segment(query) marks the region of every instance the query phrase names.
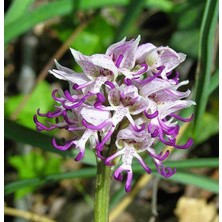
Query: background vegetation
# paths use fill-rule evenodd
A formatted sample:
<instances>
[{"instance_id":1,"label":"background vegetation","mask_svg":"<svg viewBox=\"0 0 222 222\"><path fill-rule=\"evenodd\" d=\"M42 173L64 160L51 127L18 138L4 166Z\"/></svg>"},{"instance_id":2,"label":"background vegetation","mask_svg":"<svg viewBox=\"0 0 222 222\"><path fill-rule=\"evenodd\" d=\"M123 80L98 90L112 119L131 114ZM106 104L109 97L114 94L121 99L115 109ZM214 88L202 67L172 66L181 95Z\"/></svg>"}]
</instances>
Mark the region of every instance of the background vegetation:
<instances>
[{"instance_id":1,"label":"background vegetation","mask_svg":"<svg viewBox=\"0 0 222 222\"><path fill-rule=\"evenodd\" d=\"M187 221L198 221L203 217L203 221L217 221L219 187L218 182L218 156L219 152L218 133L219 100L218 91L219 78L218 61L218 0L111 0L107 1L101 0L92 1L88 0L15 0L5 2L4 38L5 50L5 107L5 214L6 221L28 221L23 218L37 217L38 221L86 221L92 218L95 176L95 158L93 153L88 149L84 159L80 164L73 161L74 151L66 152L57 151L51 144L52 136L68 138L70 136L61 130L47 133L36 132L32 117L40 106L42 113L54 108L51 96L52 89L60 87L64 89L69 86L48 74L48 70L54 67L54 59L58 60L63 65L79 71L69 51L69 47L75 48L85 54L103 53L110 44L127 36L127 39L135 38L140 34L142 38L141 43L150 42L158 46L167 45L179 52L187 54L187 60L178 67L182 79L190 79L189 88L192 88L192 97L198 104L193 108L186 110L182 115L187 116L194 111L195 118L191 124L186 124L181 127L180 142L191 136L194 140L193 147L185 151L174 151L167 165L177 167L177 173L168 180L161 178L154 172L153 176L143 175L143 170L135 163L135 170L136 174L133 191L127 195L124 191L124 185L115 181L112 185L111 208L110 221L148 221L152 216L156 207L159 214L156 221L181 221L187 216ZM154 200L151 205L152 193Z\"/></svg>"}]
</instances>

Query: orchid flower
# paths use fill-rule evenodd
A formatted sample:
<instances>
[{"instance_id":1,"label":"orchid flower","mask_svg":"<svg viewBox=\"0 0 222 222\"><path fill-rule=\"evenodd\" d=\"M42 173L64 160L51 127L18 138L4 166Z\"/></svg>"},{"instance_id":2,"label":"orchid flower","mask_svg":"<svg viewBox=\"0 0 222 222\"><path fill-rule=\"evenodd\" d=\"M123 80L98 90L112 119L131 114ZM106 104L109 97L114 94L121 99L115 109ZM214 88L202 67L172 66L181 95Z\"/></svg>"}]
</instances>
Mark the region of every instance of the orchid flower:
<instances>
[{"instance_id":1,"label":"orchid flower","mask_svg":"<svg viewBox=\"0 0 222 222\"><path fill-rule=\"evenodd\" d=\"M119 181L123 179L122 174L123 171L126 171L127 175L127 178L125 188L127 192L129 192L131 187L132 177L133 174L132 169L132 162L134 157L136 158L144 169L149 175L151 172L151 170L146 164L142 158L139 154L140 153L145 151L146 149L147 151L154 141L154 140L148 132L147 130L140 132L135 131L132 126L128 126L127 128L120 130L118 134L117 135L116 145L119 150L114 154L109 157L105 160L106 165L112 165L112 161L116 159L117 157L121 156L122 164L115 170L114 174L114 178Z\"/></svg>"},{"instance_id":2,"label":"orchid flower","mask_svg":"<svg viewBox=\"0 0 222 222\"><path fill-rule=\"evenodd\" d=\"M140 63L144 63L148 65L149 68L148 71L156 72L158 71L158 67L164 66L164 70L161 73L161 77L166 80L168 79L167 76L170 72L186 59L186 55L182 53L178 53L172 49L168 47L157 47L150 43L145 43L147 44L140 45L138 48L136 55L136 61ZM177 82L177 79L173 80Z\"/></svg>"},{"instance_id":3,"label":"orchid flower","mask_svg":"<svg viewBox=\"0 0 222 222\"><path fill-rule=\"evenodd\" d=\"M125 190L130 191L133 174L132 162L134 158L137 159L146 172L150 174L151 170L142 157L147 154L152 158L159 174L167 178L175 173L177 169L172 169L164 166L163 162L169 155L169 151L157 153L155 146L157 140L161 142L179 149L186 149L192 145L192 139L190 139L183 145L178 145L176 142L180 127L177 121L191 121L192 117L186 118L179 117L178 112L183 109L190 107L196 103L188 98L192 92L189 90L182 92L178 90L181 86L188 84L188 79L179 83L179 73L174 69L185 60L186 55L182 53L178 53L171 48L163 46L157 47L151 43L146 43L139 46L140 36L127 42L126 37L120 41L109 46L104 54L96 54L89 56L85 55L74 49L70 49L76 63L80 66L82 72L78 73L61 65L55 60L56 69L48 71L57 78L69 82L70 88L63 91L55 89L52 93L52 97L56 103L54 111L50 111L44 114L38 110L34 118L37 130L41 131L43 130L64 129L74 134L74 138L62 145L59 145L54 138L52 142L55 148L64 151L72 147L79 151L75 159L77 161L81 160L84 156L87 143L95 151L96 157L109 166L114 165L115 169L114 174L114 178L118 180L122 180L124 170L127 174ZM40 122L37 116L52 120L45 123ZM173 77L172 72L177 74Z\"/></svg>"}]
</instances>

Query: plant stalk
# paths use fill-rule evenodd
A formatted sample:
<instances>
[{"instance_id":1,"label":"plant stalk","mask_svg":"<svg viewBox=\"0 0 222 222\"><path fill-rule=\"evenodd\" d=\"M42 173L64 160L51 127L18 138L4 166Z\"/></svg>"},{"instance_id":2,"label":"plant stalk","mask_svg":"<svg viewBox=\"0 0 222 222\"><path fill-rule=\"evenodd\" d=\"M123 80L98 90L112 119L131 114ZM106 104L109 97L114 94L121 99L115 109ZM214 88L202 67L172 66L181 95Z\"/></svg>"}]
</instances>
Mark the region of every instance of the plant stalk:
<instances>
[{"instance_id":1,"label":"plant stalk","mask_svg":"<svg viewBox=\"0 0 222 222\"><path fill-rule=\"evenodd\" d=\"M99 160L97 160L97 166L96 185L95 201L94 210L94 222L108 222L109 220L109 209L110 193L111 177L112 171L110 165L109 167L105 165L103 161Z\"/></svg>"}]
</instances>

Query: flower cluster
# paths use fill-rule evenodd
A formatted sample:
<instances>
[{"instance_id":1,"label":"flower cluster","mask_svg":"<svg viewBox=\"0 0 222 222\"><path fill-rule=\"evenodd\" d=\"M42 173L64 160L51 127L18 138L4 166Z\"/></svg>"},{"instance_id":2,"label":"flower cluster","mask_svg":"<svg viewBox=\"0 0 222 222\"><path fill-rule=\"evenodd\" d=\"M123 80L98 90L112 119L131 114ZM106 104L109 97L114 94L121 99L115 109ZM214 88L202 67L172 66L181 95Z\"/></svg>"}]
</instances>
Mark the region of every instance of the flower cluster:
<instances>
[{"instance_id":1,"label":"flower cluster","mask_svg":"<svg viewBox=\"0 0 222 222\"><path fill-rule=\"evenodd\" d=\"M125 39L110 46L107 50L105 54L95 54L91 56L84 55L78 51L71 49L71 52L75 60L82 69L82 73L77 73L72 70L62 66L55 60L56 68L49 72L59 79L68 81L70 85L70 89L64 91L55 89L52 93L52 98L56 101L55 110L44 114L37 110L38 116L54 119L54 123L50 122L43 124L37 119L37 115L33 115L37 130L51 130L57 128L62 128L75 134L74 138L63 145L59 145L54 138L52 142L55 148L62 150L66 150L72 148L80 150L74 160L79 161L84 157L86 143L90 144L90 147L95 150L97 157L104 161L106 165L111 166L115 165L114 178L117 180L123 180L123 172L125 171L127 175L125 188L128 193L130 189L133 175L132 170L132 164L133 158L136 158L147 173L151 174L151 169L147 165L141 155L143 153L150 156L153 160L159 173L165 177L169 177L173 175L176 170L164 166L163 161L169 156L169 151L157 153L153 146L157 140L165 144L180 149L186 149L192 145L192 139L188 139L187 144L179 145L175 142L179 131L178 120L184 122L192 120L192 116L186 119L179 116L176 112L182 109L195 105L194 101L185 99L190 95L190 90L183 92L178 91L179 87L188 83L188 81L179 82L179 73L173 70L187 57L182 53L178 53L168 47L157 47L150 43L139 45L140 35L134 40L127 41Z\"/></svg>"}]
</instances>

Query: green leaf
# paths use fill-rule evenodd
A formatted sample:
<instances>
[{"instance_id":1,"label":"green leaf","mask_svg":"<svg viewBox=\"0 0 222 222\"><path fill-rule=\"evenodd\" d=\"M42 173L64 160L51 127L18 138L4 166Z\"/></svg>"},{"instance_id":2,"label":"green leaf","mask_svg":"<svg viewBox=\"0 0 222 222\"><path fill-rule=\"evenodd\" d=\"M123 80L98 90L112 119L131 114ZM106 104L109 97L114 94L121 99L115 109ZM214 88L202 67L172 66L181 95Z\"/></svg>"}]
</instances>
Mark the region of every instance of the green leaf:
<instances>
[{"instance_id":1,"label":"green leaf","mask_svg":"<svg viewBox=\"0 0 222 222\"><path fill-rule=\"evenodd\" d=\"M195 140L195 143L201 143L205 141L209 138L213 136L219 132L219 125L217 116L214 115L210 113L204 113L202 117L202 121L200 123L200 129L205 129L207 130L202 130L198 135Z\"/></svg>"},{"instance_id":2,"label":"green leaf","mask_svg":"<svg viewBox=\"0 0 222 222\"><path fill-rule=\"evenodd\" d=\"M168 167L180 169L184 169L199 168L205 168L203 167L211 168L215 168L219 166L219 159L217 158L200 158L198 159L191 159L175 161L168 161L164 162L164 165ZM133 164L133 171L139 173L145 172L144 171L144 169L138 164L140 163L135 163L137 164ZM155 167L153 163L152 163L148 166L153 170L155 170Z\"/></svg>"},{"instance_id":3,"label":"green leaf","mask_svg":"<svg viewBox=\"0 0 222 222\"><path fill-rule=\"evenodd\" d=\"M136 27L134 23L136 22L136 20L140 14L144 6L144 3L146 3L142 0L130 0L124 16L119 26L116 31L115 37L114 38L114 42L119 40L128 35L130 30L131 32L132 30L132 29Z\"/></svg>"},{"instance_id":4,"label":"green leaf","mask_svg":"<svg viewBox=\"0 0 222 222\"><path fill-rule=\"evenodd\" d=\"M22 155L18 155L10 156L8 159L9 164L15 168L18 171L19 179L31 178L44 175L55 173L59 173L62 159L57 156L51 155L48 154L43 156L41 153L35 152L29 152L29 153ZM16 194L16 198L20 198L26 194L31 192L35 190L37 186L29 186L31 187L26 187L17 191Z\"/></svg>"},{"instance_id":5,"label":"green leaf","mask_svg":"<svg viewBox=\"0 0 222 222\"><path fill-rule=\"evenodd\" d=\"M45 81L41 81L43 82L39 83L35 90L32 94L30 99L29 100L26 105L19 114L18 116L18 120L17 122L22 124L23 125L33 129L35 128L35 125L33 121L33 115L36 113L37 109L41 107L41 112L45 112L49 111L52 107L54 103L54 101L51 97L51 90L50 85ZM5 103L5 115L8 117L13 113L16 108L21 102L23 99L24 95L15 95L17 96L12 96L7 99Z\"/></svg>"},{"instance_id":6,"label":"green leaf","mask_svg":"<svg viewBox=\"0 0 222 222\"><path fill-rule=\"evenodd\" d=\"M172 11L174 7L175 3L173 1L169 0L146 0L146 6L150 8L166 12L168 12L168 13Z\"/></svg>"},{"instance_id":7,"label":"green leaf","mask_svg":"<svg viewBox=\"0 0 222 222\"><path fill-rule=\"evenodd\" d=\"M219 192L219 185L218 181L211 179L207 177L194 174L193 174L186 172L177 172L177 173L172 176L173 177L167 178L170 180L181 183L187 185L193 185L195 186L218 194ZM156 175L159 176L159 174Z\"/></svg>"},{"instance_id":8,"label":"green leaf","mask_svg":"<svg viewBox=\"0 0 222 222\"><path fill-rule=\"evenodd\" d=\"M208 95L209 95L214 92L214 91L219 85L219 69L217 69L213 76L212 75L211 80L209 86Z\"/></svg>"},{"instance_id":9,"label":"green leaf","mask_svg":"<svg viewBox=\"0 0 222 222\"><path fill-rule=\"evenodd\" d=\"M75 10L86 10L93 9L109 5L113 5L114 4L118 5L122 5L126 4L127 0L114 0L106 1L102 0L92 1L86 0L82 1L64 0L58 0L56 1L43 4L37 8L29 12L26 12L26 14L21 16L15 21L14 21L9 24L5 24L5 36L4 41L6 45L9 41L10 41L33 27L37 24L44 21L57 16L63 16L71 13Z\"/></svg>"},{"instance_id":10,"label":"green leaf","mask_svg":"<svg viewBox=\"0 0 222 222\"><path fill-rule=\"evenodd\" d=\"M6 13L4 20L4 23L7 24L8 24L12 22L17 20L20 16L25 15L28 10L29 6L35 1L33 0L22 0L24 1L19 0L15 0L11 3L10 7Z\"/></svg>"},{"instance_id":11,"label":"green leaf","mask_svg":"<svg viewBox=\"0 0 222 222\"><path fill-rule=\"evenodd\" d=\"M169 44L169 46L175 49L188 55L194 57L192 58L196 58L198 54L198 44L199 30L197 29L187 29L185 30L179 30L174 33L171 38ZM184 44L181 44L182 43Z\"/></svg>"},{"instance_id":12,"label":"green leaf","mask_svg":"<svg viewBox=\"0 0 222 222\"><path fill-rule=\"evenodd\" d=\"M86 0L77 1L69 0L59 0L43 4L37 8L32 10L33 11L28 11L24 14L23 14L15 20L10 23L5 23L5 27L4 29L5 33L4 38L4 43L6 44L20 35L33 27L37 24L57 16L63 16L72 13L76 10L89 10L109 6L123 6L127 4L129 0L96 0L98 1ZM159 0L154 2L154 0L150 1L151 0L145 0L146 7L152 7L156 8L158 7L163 10L167 11L172 9L173 5L170 1L164 0Z\"/></svg>"},{"instance_id":13,"label":"green leaf","mask_svg":"<svg viewBox=\"0 0 222 222\"><path fill-rule=\"evenodd\" d=\"M207 105L209 93L209 87L211 80L211 75L213 64L213 56L215 32L218 20L218 0L213 1L207 0L204 14L202 22L200 34L199 57L199 68L198 72L196 76L196 93L195 100L197 104L195 110L194 131L195 137L199 137L200 127L201 121Z\"/></svg>"},{"instance_id":14,"label":"green leaf","mask_svg":"<svg viewBox=\"0 0 222 222\"><path fill-rule=\"evenodd\" d=\"M70 46L70 47L75 49L83 53L83 54L90 55L94 53L99 53L104 51L111 42L114 34L113 27L106 22L104 18L99 15L91 19L91 20L85 29L77 35L75 39ZM69 36L70 36L73 31L73 28L69 26L65 26L61 24L57 27L57 32L60 40L65 42Z\"/></svg>"},{"instance_id":15,"label":"green leaf","mask_svg":"<svg viewBox=\"0 0 222 222\"><path fill-rule=\"evenodd\" d=\"M64 156L62 157L67 157L72 158L76 156L78 151L75 149L73 149L69 151L62 151L58 150L53 147L52 142L53 137L52 136L41 133L40 133L35 130L30 129L12 121L7 119L4 120L5 124L4 131L5 138L9 139L26 144L29 144L35 147L39 147L45 151L49 151ZM86 148L85 152L85 156L82 160L82 162L91 165L96 165L96 162L94 152L87 147Z\"/></svg>"},{"instance_id":16,"label":"green leaf","mask_svg":"<svg viewBox=\"0 0 222 222\"><path fill-rule=\"evenodd\" d=\"M4 191L5 191L5 195L9 194L21 189L26 188L24 187L34 186L36 187L47 183L56 182L64 179L83 178L81 179L95 177L96 173L96 168L88 168L86 169L82 169L71 172L66 172L59 174L53 174L39 177L27 179L24 179L19 181L13 182L5 186Z\"/></svg>"},{"instance_id":17,"label":"green leaf","mask_svg":"<svg viewBox=\"0 0 222 222\"><path fill-rule=\"evenodd\" d=\"M177 28L180 30L186 30L200 28L202 16L203 14L205 3L204 1L200 1L196 2L192 1L185 1L175 5L174 10L172 14L173 15L173 19L175 20Z\"/></svg>"},{"instance_id":18,"label":"green leaf","mask_svg":"<svg viewBox=\"0 0 222 222\"><path fill-rule=\"evenodd\" d=\"M59 181L64 179L81 178L90 178L95 177L96 173L96 168L91 168L87 168L78 170L71 172L64 172L60 174L53 174L39 177L35 178L25 179L20 181L12 182L6 185L5 188L5 195L12 193L19 189L32 185L39 186L49 182L54 182ZM166 166L173 167L177 167L177 169L185 169L195 167L218 167L219 163L219 162L218 158L203 158L201 159L193 159L177 161L168 161L166 162ZM136 173L144 173L144 169L140 166L139 165L135 165L132 170ZM158 173L155 173L155 168L154 164L150 165L150 166L153 171L154 175ZM202 177L198 175L196 175L200 182ZM195 184L197 183L193 184L192 180L190 184L191 184L201 187L201 185ZM180 178L177 181L184 183ZM208 190L212 188L203 187ZM173 177L179 173L178 171ZM203 181L205 182L205 177ZM192 179L194 176L190 178ZM189 183L189 181L185 182Z\"/></svg>"}]
</instances>

